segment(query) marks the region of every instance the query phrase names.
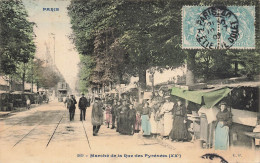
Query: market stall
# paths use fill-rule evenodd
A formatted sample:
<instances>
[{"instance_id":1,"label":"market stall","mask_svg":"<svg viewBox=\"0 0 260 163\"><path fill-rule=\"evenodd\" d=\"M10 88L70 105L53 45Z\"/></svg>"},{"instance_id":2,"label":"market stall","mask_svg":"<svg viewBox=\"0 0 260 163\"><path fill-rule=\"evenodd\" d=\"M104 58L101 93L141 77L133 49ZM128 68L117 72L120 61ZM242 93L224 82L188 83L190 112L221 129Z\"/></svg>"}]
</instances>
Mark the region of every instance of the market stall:
<instances>
[{"instance_id":1,"label":"market stall","mask_svg":"<svg viewBox=\"0 0 260 163\"><path fill-rule=\"evenodd\" d=\"M192 103L200 105L200 108L195 111L190 112L193 114L188 114L188 118L192 123L192 134L198 133L193 138L201 140L206 143L206 147L211 147L214 141L214 124L216 115L219 109L215 107L221 100L226 101L228 105L228 110L233 114L232 121L232 127L230 131L230 142L234 145L244 145L248 146L251 139L248 135L245 134L241 131L252 132L254 128L257 124L257 120L259 119L259 82L246 82L242 83L223 85L214 85L209 88L192 91L184 89L179 86L173 87L171 94L175 96L180 97L187 100L188 103Z\"/></svg>"}]
</instances>

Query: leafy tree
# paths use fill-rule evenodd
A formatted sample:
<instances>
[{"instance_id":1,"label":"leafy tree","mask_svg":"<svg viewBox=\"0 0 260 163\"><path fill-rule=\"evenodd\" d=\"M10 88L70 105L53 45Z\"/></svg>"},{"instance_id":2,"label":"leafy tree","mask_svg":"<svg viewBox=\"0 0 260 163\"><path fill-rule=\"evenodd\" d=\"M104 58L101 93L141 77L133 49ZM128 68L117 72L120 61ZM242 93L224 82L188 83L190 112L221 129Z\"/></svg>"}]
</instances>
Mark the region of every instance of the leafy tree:
<instances>
[{"instance_id":1,"label":"leafy tree","mask_svg":"<svg viewBox=\"0 0 260 163\"><path fill-rule=\"evenodd\" d=\"M129 1L72 1L70 7L68 8L73 30L73 39L78 51L84 55L89 55L93 57L96 63L96 67L93 72L96 81L105 80L101 82L111 81L116 76L120 78L125 73L129 73L133 75L139 75L141 86L145 87L146 71L148 68L157 66L161 67L182 65L184 56L177 51L177 53L172 53L173 45L176 39L171 39L165 40L164 45L158 43L157 38L159 34L158 27L153 23L153 19L157 17L157 7L158 3L142 2L138 3ZM167 27L171 28L170 25Z\"/></svg>"},{"instance_id":2,"label":"leafy tree","mask_svg":"<svg viewBox=\"0 0 260 163\"><path fill-rule=\"evenodd\" d=\"M10 0L6 1L0 1L0 56L1 66L0 68L1 72L7 75L14 74L19 65L19 64L23 64L28 63L31 58L33 58L35 51L35 45L33 40L35 36L33 30L34 23L27 21L28 15L23 4L21 0Z\"/></svg>"},{"instance_id":3,"label":"leafy tree","mask_svg":"<svg viewBox=\"0 0 260 163\"><path fill-rule=\"evenodd\" d=\"M38 87L42 87L46 89L48 89L56 86L59 81L64 80L63 77L56 67L50 66L45 66L44 61L43 61L39 59L35 59L32 66L33 66L31 70L33 70L33 82L36 83L37 83Z\"/></svg>"},{"instance_id":4,"label":"leafy tree","mask_svg":"<svg viewBox=\"0 0 260 163\"><path fill-rule=\"evenodd\" d=\"M93 66L93 62L90 56L86 56L80 55L80 61L81 61L79 65L80 68L79 73L79 91L82 92L88 92L88 89L86 88L90 87L90 76L92 72L93 71L91 71Z\"/></svg>"},{"instance_id":5,"label":"leafy tree","mask_svg":"<svg viewBox=\"0 0 260 163\"><path fill-rule=\"evenodd\" d=\"M110 82L115 81L116 73L118 66L121 62L122 57L118 57L119 53L113 53L110 51L116 49L112 47L117 47L115 43L116 33L117 35L115 28L109 26L109 22L111 23L116 9L112 6L118 2L108 1L91 1L72 1L68 9L71 20L72 25L73 33L71 37L76 46L77 49L80 54L89 56L93 62L93 66L91 66L91 71L86 70L87 72L91 72L89 79L91 84L96 85L100 85L107 84ZM84 44L81 43L84 42Z\"/></svg>"},{"instance_id":6,"label":"leafy tree","mask_svg":"<svg viewBox=\"0 0 260 163\"><path fill-rule=\"evenodd\" d=\"M182 24L181 15L182 5L223 5L223 1L227 5L255 5L257 14L259 10L259 3L254 0L247 1L243 0L232 1L214 0L208 1L204 0L190 1L173 0L143 1L132 1L128 0L106 1L88 0L86 1L72 1L68 8L73 30L72 38L78 50L81 54L90 56L94 62L95 66L91 68L92 71L90 79L93 83L97 83L101 84L105 82L120 78L124 73L128 73L132 75L138 75L142 87L145 87L145 82L146 70L152 67L161 68L174 68L186 62L188 70L187 79L188 83L194 83L194 73L197 78L203 77L206 80L240 75L244 75L247 71L251 74L255 74L259 73L259 63L253 62L251 58L259 60L259 21L256 22L256 50L211 50L185 50L181 48L181 28ZM259 15L256 15L258 21ZM244 54L251 53L248 55Z\"/></svg>"}]
</instances>

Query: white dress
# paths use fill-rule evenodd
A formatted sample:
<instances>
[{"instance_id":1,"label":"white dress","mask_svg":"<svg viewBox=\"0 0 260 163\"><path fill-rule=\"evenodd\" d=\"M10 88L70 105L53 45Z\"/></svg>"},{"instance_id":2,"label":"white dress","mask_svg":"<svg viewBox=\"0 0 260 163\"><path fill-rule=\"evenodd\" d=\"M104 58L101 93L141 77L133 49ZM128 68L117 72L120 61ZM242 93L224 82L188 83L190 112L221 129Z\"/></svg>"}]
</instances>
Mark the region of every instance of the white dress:
<instances>
[{"instance_id":1,"label":"white dress","mask_svg":"<svg viewBox=\"0 0 260 163\"><path fill-rule=\"evenodd\" d=\"M155 120L155 114L153 111L151 114L150 120L151 128L151 132L152 134L156 134L157 132L157 122Z\"/></svg>"},{"instance_id":2,"label":"white dress","mask_svg":"<svg viewBox=\"0 0 260 163\"><path fill-rule=\"evenodd\" d=\"M170 133L172 129L173 119L172 111L173 109L174 103L172 102L166 102L168 103L164 103L162 107L164 114L164 132L163 136L169 136Z\"/></svg>"}]
</instances>

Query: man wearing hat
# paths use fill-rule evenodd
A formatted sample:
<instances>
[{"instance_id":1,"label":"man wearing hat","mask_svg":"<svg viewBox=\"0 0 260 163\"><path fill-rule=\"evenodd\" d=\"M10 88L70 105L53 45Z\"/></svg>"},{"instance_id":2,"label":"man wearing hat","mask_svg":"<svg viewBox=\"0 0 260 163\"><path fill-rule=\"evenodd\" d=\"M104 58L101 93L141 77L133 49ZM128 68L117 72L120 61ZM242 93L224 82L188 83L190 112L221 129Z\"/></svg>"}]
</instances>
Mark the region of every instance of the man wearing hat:
<instances>
[{"instance_id":1,"label":"man wearing hat","mask_svg":"<svg viewBox=\"0 0 260 163\"><path fill-rule=\"evenodd\" d=\"M93 136L97 136L97 134L100 128L103 123L103 110L102 108L103 106L100 100L102 100L97 96L96 95L95 99L92 109L91 120L93 127Z\"/></svg>"},{"instance_id":2,"label":"man wearing hat","mask_svg":"<svg viewBox=\"0 0 260 163\"><path fill-rule=\"evenodd\" d=\"M88 102L89 104L89 102L85 96L84 97L84 93L81 93L82 96L79 100L78 106L80 110L80 121L84 120L85 121L86 110L87 106L89 106Z\"/></svg>"},{"instance_id":3,"label":"man wearing hat","mask_svg":"<svg viewBox=\"0 0 260 163\"><path fill-rule=\"evenodd\" d=\"M67 108L69 109L70 117L70 121L74 120L75 111L76 107L75 104L77 104L77 102L73 95L70 95L70 97L67 102Z\"/></svg>"}]
</instances>

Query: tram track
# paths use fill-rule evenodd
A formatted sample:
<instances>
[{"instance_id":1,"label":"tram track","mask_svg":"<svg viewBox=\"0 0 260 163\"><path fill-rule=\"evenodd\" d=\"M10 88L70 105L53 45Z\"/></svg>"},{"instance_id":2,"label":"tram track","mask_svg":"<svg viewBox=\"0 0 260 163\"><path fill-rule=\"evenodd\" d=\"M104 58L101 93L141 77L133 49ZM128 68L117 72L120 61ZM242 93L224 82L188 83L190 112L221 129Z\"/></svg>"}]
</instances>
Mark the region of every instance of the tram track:
<instances>
[{"instance_id":1,"label":"tram track","mask_svg":"<svg viewBox=\"0 0 260 163\"><path fill-rule=\"evenodd\" d=\"M89 143L89 141L85 127L83 121L81 121L83 126L84 131L88 144L91 151L90 141Z\"/></svg>"},{"instance_id":2,"label":"tram track","mask_svg":"<svg viewBox=\"0 0 260 163\"><path fill-rule=\"evenodd\" d=\"M64 112L61 117L61 118L55 128L50 138L49 139L48 144L47 142L46 148L47 148L53 138L54 135L58 127L64 116L65 112Z\"/></svg>"},{"instance_id":3,"label":"tram track","mask_svg":"<svg viewBox=\"0 0 260 163\"><path fill-rule=\"evenodd\" d=\"M24 140L25 140L26 136L27 138L29 134L30 135L35 129L46 121L46 118L47 120L50 115L50 114L54 114L52 113L47 113L49 114L45 115L43 119L38 123L28 132L19 140L13 145L13 148L17 146L19 144ZM59 111L59 113L58 114L62 112L64 111ZM66 113L63 113L62 118L63 116L63 115Z\"/></svg>"}]
</instances>

